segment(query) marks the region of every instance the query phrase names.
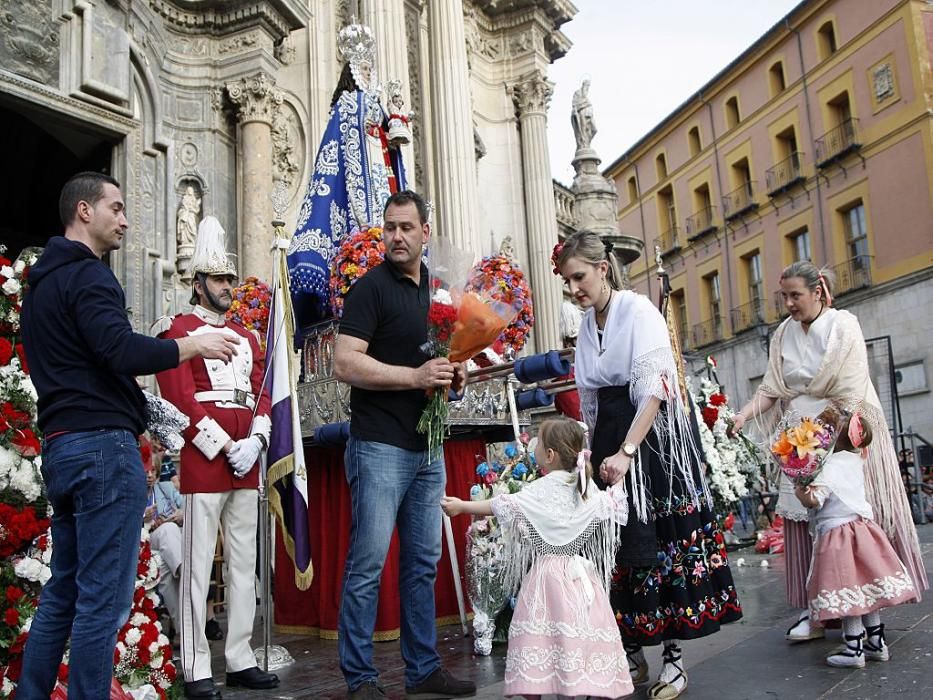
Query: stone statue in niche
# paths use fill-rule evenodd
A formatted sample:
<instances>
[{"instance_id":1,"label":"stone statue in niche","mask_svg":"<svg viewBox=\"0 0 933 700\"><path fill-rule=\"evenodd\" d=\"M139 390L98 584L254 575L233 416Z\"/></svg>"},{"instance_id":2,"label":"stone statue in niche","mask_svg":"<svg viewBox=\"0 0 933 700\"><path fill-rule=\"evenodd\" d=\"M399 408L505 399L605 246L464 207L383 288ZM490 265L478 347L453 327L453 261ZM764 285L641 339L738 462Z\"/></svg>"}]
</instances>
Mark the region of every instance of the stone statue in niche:
<instances>
[{"instance_id":1,"label":"stone statue in niche","mask_svg":"<svg viewBox=\"0 0 933 700\"><path fill-rule=\"evenodd\" d=\"M576 142L577 150L589 149L592 141L597 131L594 119L592 103L588 95L590 80L584 80L581 86L573 95L571 120Z\"/></svg>"},{"instance_id":2,"label":"stone statue in niche","mask_svg":"<svg viewBox=\"0 0 933 700\"><path fill-rule=\"evenodd\" d=\"M387 95L389 104L388 127L387 137L391 146L396 146L410 143L412 139L410 124L413 113L405 111L405 107L401 87L401 81L395 79L389 81L387 85Z\"/></svg>"},{"instance_id":3,"label":"stone statue in niche","mask_svg":"<svg viewBox=\"0 0 933 700\"><path fill-rule=\"evenodd\" d=\"M506 235L503 239L499 247L499 255L510 260L515 260L515 252L511 235Z\"/></svg>"},{"instance_id":4,"label":"stone statue in niche","mask_svg":"<svg viewBox=\"0 0 933 700\"><path fill-rule=\"evenodd\" d=\"M197 236L198 220L201 207L201 199L193 186L188 184L181 199L177 214L176 225L176 235L179 248L188 247L193 248Z\"/></svg>"}]
</instances>

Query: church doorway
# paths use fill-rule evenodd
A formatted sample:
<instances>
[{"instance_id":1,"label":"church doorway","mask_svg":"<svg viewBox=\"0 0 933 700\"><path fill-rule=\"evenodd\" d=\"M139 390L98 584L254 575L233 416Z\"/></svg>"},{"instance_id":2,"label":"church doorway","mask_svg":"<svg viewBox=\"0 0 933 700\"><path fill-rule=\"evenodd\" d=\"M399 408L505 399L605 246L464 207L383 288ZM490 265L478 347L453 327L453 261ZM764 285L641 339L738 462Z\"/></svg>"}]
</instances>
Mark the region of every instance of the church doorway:
<instances>
[{"instance_id":1,"label":"church doorway","mask_svg":"<svg viewBox=\"0 0 933 700\"><path fill-rule=\"evenodd\" d=\"M27 246L44 246L49 237L63 233L58 211L58 198L62 186L73 174L85 170L111 173L114 140L73 120L49 110L0 94L0 132L3 136L4 148L0 150L0 172L4 172L4 186L0 187L0 242L8 247L4 256L12 260Z\"/></svg>"}]
</instances>

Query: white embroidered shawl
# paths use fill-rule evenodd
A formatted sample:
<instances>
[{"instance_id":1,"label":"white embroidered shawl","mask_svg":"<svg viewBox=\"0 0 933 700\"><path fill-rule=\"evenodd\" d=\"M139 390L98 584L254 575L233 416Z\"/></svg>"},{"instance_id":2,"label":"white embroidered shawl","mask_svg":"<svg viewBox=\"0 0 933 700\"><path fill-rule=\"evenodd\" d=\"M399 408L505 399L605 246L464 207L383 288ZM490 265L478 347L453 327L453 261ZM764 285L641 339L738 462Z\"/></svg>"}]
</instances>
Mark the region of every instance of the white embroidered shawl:
<instances>
[{"instance_id":1,"label":"white embroidered shawl","mask_svg":"<svg viewBox=\"0 0 933 700\"><path fill-rule=\"evenodd\" d=\"M615 487L602 491L590 480L585 500L578 492L576 472L554 471L530 483L516 493L494 497L491 506L503 531L506 550L506 590L517 591L522 578L539 556L550 555L573 557L580 556L592 562L607 590L618 546L617 525L625 525L628 517L628 503L623 488Z\"/></svg>"},{"instance_id":2,"label":"white embroidered shawl","mask_svg":"<svg viewBox=\"0 0 933 700\"><path fill-rule=\"evenodd\" d=\"M683 483L695 506L699 506L701 491L711 508L712 499L705 480L701 474L701 483L696 485L691 464L701 462L677 379L677 368L665 319L648 298L632 291L625 290L613 294L601 339L599 336L593 307L587 310L582 323L576 347L575 362L575 375L583 416L592 433L595 428L598 405L597 396L599 388L629 385L630 398L636 409L636 419L647 407L648 401L653 397L667 403L658 413L653 425L661 447L661 462L672 483L677 479ZM648 507L644 474L638 452L626 479L633 490L633 500L639 519L647 523Z\"/></svg>"}]
</instances>

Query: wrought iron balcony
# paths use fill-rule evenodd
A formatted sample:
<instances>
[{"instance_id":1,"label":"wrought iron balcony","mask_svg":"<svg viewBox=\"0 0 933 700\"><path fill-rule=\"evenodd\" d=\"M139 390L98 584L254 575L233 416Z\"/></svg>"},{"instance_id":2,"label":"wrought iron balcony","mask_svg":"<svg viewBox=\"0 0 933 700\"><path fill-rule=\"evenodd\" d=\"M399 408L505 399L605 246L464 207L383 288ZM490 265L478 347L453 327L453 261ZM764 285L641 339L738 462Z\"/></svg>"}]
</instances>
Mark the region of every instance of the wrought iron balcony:
<instances>
[{"instance_id":1,"label":"wrought iron balcony","mask_svg":"<svg viewBox=\"0 0 933 700\"><path fill-rule=\"evenodd\" d=\"M655 245L659 247L662 255L666 255L677 252L682 248L679 228L673 225L669 230L665 232L655 240Z\"/></svg>"},{"instance_id":2,"label":"wrought iron balcony","mask_svg":"<svg viewBox=\"0 0 933 700\"><path fill-rule=\"evenodd\" d=\"M747 181L735 190L722 197L723 207L723 213L726 221L730 221L743 215L744 214L758 209L759 205L754 198L754 193L757 183L754 181Z\"/></svg>"},{"instance_id":3,"label":"wrought iron balcony","mask_svg":"<svg viewBox=\"0 0 933 700\"><path fill-rule=\"evenodd\" d=\"M835 277L835 282L833 286L833 296L839 296L853 291L871 286L871 256L863 255L854 257L831 267Z\"/></svg>"},{"instance_id":4,"label":"wrought iron balcony","mask_svg":"<svg viewBox=\"0 0 933 700\"><path fill-rule=\"evenodd\" d=\"M723 339L724 335L723 321L721 316L717 316L693 326L693 346L697 348L716 342Z\"/></svg>"},{"instance_id":5,"label":"wrought iron balcony","mask_svg":"<svg viewBox=\"0 0 933 700\"><path fill-rule=\"evenodd\" d=\"M790 156L766 171L766 187L769 197L774 197L805 181L806 177L803 174L801 165L804 153L800 152L794 152Z\"/></svg>"},{"instance_id":6,"label":"wrought iron balcony","mask_svg":"<svg viewBox=\"0 0 933 700\"><path fill-rule=\"evenodd\" d=\"M736 333L752 328L765 322L764 311L764 304L762 299L757 298L730 310L730 316L732 329Z\"/></svg>"},{"instance_id":7,"label":"wrought iron balcony","mask_svg":"<svg viewBox=\"0 0 933 700\"><path fill-rule=\"evenodd\" d=\"M699 238L708 233L716 230L717 226L715 222L715 207L709 206L696 212L691 216L686 219L686 230L687 240L691 242Z\"/></svg>"},{"instance_id":8,"label":"wrought iron balcony","mask_svg":"<svg viewBox=\"0 0 933 700\"><path fill-rule=\"evenodd\" d=\"M815 140L816 148L816 160L818 168L824 168L852 153L858 151L861 147L860 139L858 133L858 119L848 118L836 127L827 132Z\"/></svg>"}]
</instances>

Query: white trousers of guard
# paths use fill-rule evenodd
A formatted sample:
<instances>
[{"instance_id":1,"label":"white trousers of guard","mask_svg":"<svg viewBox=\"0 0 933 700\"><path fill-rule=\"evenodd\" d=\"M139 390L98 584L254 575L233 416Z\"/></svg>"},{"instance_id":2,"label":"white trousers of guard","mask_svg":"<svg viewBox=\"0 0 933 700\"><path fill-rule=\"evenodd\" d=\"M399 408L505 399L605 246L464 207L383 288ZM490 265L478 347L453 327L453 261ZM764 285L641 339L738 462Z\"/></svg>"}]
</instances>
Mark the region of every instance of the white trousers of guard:
<instances>
[{"instance_id":1,"label":"white trousers of guard","mask_svg":"<svg viewBox=\"0 0 933 700\"><path fill-rule=\"evenodd\" d=\"M223 529L226 594L227 630L225 641L226 672L237 672L257 665L250 641L254 622L256 603L255 573L258 491L251 489L237 489L225 492L186 494L183 539L185 557L182 562L180 582L180 632L182 669L186 683L212 677L210 647L205 633L207 598L219 525Z\"/></svg>"}]
</instances>

